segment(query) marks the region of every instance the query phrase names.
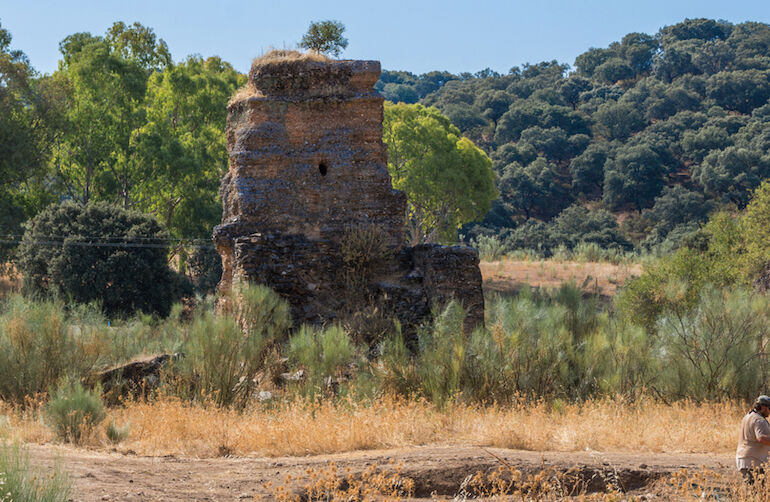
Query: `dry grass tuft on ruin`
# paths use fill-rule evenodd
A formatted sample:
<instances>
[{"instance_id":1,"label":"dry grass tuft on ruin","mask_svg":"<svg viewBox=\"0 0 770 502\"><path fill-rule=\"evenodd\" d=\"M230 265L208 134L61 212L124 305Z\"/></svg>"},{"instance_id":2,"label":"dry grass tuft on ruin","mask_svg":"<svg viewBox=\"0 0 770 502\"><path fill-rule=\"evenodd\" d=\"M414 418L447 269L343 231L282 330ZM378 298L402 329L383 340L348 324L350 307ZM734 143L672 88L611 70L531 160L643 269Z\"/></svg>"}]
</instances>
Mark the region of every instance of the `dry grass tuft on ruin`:
<instances>
[{"instance_id":1,"label":"dry grass tuft on ruin","mask_svg":"<svg viewBox=\"0 0 770 502\"><path fill-rule=\"evenodd\" d=\"M278 63L300 61L310 61L327 62L333 60L325 55L313 52L303 52L295 50L285 49L278 49L272 48L262 55L257 57L253 61L253 66L274 63Z\"/></svg>"}]
</instances>

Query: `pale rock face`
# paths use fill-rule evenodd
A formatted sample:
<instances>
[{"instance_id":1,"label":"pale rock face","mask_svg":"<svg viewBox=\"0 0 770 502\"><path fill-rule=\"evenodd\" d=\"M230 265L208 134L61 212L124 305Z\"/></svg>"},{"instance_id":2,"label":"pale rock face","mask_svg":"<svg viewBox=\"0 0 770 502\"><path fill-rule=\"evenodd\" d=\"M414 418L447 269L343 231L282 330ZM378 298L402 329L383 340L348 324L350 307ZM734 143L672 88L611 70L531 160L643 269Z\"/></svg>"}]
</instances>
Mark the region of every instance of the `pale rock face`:
<instances>
[{"instance_id":1,"label":"pale rock face","mask_svg":"<svg viewBox=\"0 0 770 502\"><path fill-rule=\"evenodd\" d=\"M483 300L477 252L469 249L434 246L404 247L406 199L403 193L392 188L386 162L386 148L382 141L383 98L372 89L380 73L379 61L319 61L293 60L255 63L249 75L250 92L242 94L228 106L227 145L230 158L229 171L222 182L223 221L214 231L214 240L223 261L222 289L236 280L251 280L266 284L288 299L296 322L325 322L356 309L355 301L346 300L341 243L347 229L373 227L380 231L392 252L372 273L360 304L376 302L409 328L430 316L431 303L455 297L463 302L469 312L469 326L483 322Z\"/></svg>"}]
</instances>

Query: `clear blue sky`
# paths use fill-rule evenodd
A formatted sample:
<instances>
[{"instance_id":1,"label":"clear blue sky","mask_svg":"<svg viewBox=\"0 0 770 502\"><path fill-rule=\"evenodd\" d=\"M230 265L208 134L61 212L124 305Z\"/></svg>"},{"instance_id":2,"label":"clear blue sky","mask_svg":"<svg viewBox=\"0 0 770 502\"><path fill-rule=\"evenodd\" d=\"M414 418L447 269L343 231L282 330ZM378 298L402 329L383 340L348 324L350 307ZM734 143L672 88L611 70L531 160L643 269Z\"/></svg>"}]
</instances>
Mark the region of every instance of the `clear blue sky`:
<instances>
[{"instance_id":1,"label":"clear blue sky","mask_svg":"<svg viewBox=\"0 0 770 502\"><path fill-rule=\"evenodd\" d=\"M393 0L377 3L358 0L278 0L220 1L180 0L60 0L56 1L0 0L0 24L13 35L13 47L25 51L37 71L49 73L55 70L59 56L57 43L69 34L84 31L101 36L114 21L139 22L154 29L156 34L167 42L175 60L184 59L188 54L218 55L245 73L253 58L272 46L294 48L312 20L335 19L345 23L350 44L342 57L356 59L379 59L385 69L407 70L418 73L434 70L474 72L487 67L505 73L513 66L553 59L572 64L576 56L590 47L604 47L631 31L655 33L661 26L676 23L686 18L707 17L739 23L748 20L770 23L770 3L766 0L463 0Z\"/></svg>"}]
</instances>

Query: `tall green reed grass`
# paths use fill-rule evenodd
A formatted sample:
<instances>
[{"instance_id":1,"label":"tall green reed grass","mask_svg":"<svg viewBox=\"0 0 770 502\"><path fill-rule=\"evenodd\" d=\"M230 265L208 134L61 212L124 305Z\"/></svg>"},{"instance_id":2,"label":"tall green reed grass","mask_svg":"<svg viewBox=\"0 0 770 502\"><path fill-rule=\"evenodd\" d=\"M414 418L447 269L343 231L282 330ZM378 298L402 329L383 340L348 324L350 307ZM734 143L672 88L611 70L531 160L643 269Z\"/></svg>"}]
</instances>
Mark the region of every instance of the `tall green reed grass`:
<instances>
[{"instance_id":1,"label":"tall green reed grass","mask_svg":"<svg viewBox=\"0 0 770 502\"><path fill-rule=\"evenodd\" d=\"M18 443L8 443L0 442L0 501L17 502L64 502L70 500L71 482L68 475L57 464L52 468L45 469L37 468L32 466L26 449Z\"/></svg>"}]
</instances>

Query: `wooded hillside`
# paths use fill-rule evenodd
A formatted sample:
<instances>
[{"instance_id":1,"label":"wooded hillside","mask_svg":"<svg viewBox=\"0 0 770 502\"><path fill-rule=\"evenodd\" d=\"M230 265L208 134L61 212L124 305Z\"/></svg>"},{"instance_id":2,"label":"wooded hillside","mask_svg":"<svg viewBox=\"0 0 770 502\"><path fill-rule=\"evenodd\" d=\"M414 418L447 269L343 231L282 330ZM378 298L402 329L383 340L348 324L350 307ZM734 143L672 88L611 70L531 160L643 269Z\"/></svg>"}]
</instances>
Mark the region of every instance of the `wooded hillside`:
<instances>
[{"instance_id":1,"label":"wooded hillside","mask_svg":"<svg viewBox=\"0 0 770 502\"><path fill-rule=\"evenodd\" d=\"M514 67L504 76L488 69L474 74L384 72L376 87L390 100L421 103L439 108L460 130L493 157L500 197L481 224L465 226L465 236L498 235L511 248L533 248L545 253L561 244L569 248L584 240L606 246L676 247L684 235L693 231L717 207L740 209L746 205L751 190L770 174L770 25L752 22L737 24L707 19L694 19L660 29L657 34L630 33L605 48L591 48L577 57L573 66L553 61Z\"/></svg>"}]
</instances>

